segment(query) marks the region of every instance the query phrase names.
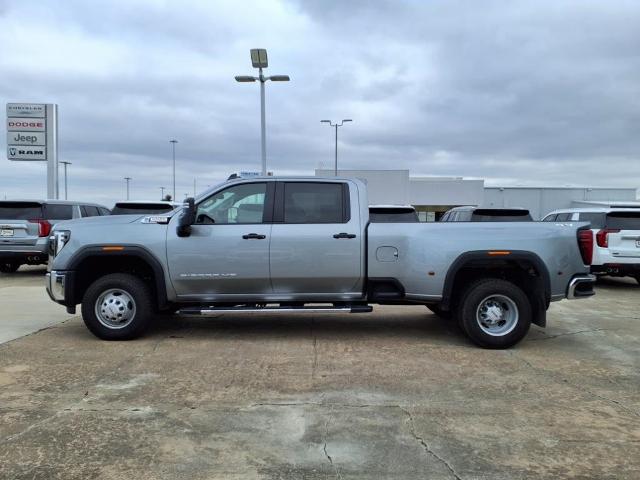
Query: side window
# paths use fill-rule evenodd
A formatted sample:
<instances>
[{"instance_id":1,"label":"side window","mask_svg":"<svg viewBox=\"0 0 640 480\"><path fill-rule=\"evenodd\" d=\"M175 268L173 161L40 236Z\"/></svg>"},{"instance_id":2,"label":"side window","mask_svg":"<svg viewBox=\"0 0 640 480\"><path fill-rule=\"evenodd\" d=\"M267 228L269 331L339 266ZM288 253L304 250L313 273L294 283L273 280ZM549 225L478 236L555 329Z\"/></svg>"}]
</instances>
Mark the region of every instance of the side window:
<instances>
[{"instance_id":1,"label":"side window","mask_svg":"<svg viewBox=\"0 0 640 480\"><path fill-rule=\"evenodd\" d=\"M572 214L573 213L561 213L557 215L556 221L570 221Z\"/></svg>"},{"instance_id":2,"label":"side window","mask_svg":"<svg viewBox=\"0 0 640 480\"><path fill-rule=\"evenodd\" d=\"M100 215L105 216L107 216L111 214L111 213L107 208L103 207L98 207L98 209L100 213Z\"/></svg>"},{"instance_id":3,"label":"side window","mask_svg":"<svg viewBox=\"0 0 640 480\"><path fill-rule=\"evenodd\" d=\"M448 212L444 214L440 220L442 222L447 222L450 216L450 213Z\"/></svg>"},{"instance_id":4,"label":"side window","mask_svg":"<svg viewBox=\"0 0 640 480\"><path fill-rule=\"evenodd\" d=\"M550 214L552 215L548 215L542 220L545 222L553 222L556 220L557 216L557 214Z\"/></svg>"},{"instance_id":5,"label":"side window","mask_svg":"<svg viewBox=\"0 0 640 480\"><path fill-rule=\"evenodd\" d=\"M214 194L199 204L197 208L196 224L254 224L263 222L266 192L266 183L250 183L233 186Z\"/></svg>"},{"instance_id":6,"label":"side window","mask_svg":"<svg viewBox=\"0 0 640 480\"><path fill-rule=\"evenodd\" d=\"M458 214L457 222L458 221L463 221L467 222L472 220L472 216L473 212L471 211L460 211Z\"/></svg>"},{"instance_id":7,"label":"side window","mask_svg":"<svg viewBox=\"0 0 640 480\"><path fill-rule=\"evenodd\" d=\"M346 218L344 204L343 183L290 182L284 184L284 223L344 223L349 220Z\"/></svg>"},{"instance_id":8,"label":"side window","mask_svg":"<svg viewBox=\"0 0 640 480\"><path fill-rule=\"evenodd\" d=\"M83 212L83 217L86 216L90 216L88 217L95 216L99 216L98 208L94 206L82 206Z\"/></svg>"}]
</instances>

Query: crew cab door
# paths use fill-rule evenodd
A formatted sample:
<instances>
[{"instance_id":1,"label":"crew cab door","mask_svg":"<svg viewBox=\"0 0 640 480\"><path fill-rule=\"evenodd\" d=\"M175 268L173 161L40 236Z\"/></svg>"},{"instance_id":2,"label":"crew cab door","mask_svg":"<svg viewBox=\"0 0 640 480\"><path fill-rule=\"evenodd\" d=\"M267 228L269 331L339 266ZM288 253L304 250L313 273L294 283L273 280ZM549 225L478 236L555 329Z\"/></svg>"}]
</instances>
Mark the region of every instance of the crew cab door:
<instances>
[{"instance_id":1,"label":"crew cab door","mask_svg":"<svg viewBox=\"0 0 640 480\"><path fill-rule=\"evenodd\" d=\"M273 205L274 182L248 182L235 184L213 194L196 205L196 223L191 226L191 234L187 237L178 237L175 229L177 214L172 220L167 233L167 255L171 281L180 299L233 301L234 296L263 295L271 293L271 286L269 278L269 244L271 236L271 220Z\"/></svg>"},{"instance_id":2,"label":"crew cab door","mask_svg":"<svg viewBox=\"0 0 640 480\"><path fill-rule=\"evenodd\" d=\"M362 296L363 282L363 255L364 241L360 219L358 195L353 186L346 182L293 181L277 183L273 225L271 235L270 259L271 281L275 294L291 294L293 298L300 297L312 298L324 294L341 294L341 298L353 298Z\"/></svg>"}]
</instances>

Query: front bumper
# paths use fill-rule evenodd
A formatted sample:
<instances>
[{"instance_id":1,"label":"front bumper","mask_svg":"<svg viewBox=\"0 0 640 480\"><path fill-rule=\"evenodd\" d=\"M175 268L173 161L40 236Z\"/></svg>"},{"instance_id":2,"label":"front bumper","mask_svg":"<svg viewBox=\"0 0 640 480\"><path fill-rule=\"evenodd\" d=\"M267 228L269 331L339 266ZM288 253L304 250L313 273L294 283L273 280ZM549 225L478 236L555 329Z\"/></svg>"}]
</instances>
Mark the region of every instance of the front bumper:
<instances>
[{"instance_id":1,"label":"front bumper","mask_svg":"<svg viewBox=\"0 0 640 480\"><path fill-rule=\"evenodd\" d=\"M58 303L65 304L65 297L66 275L64 272L59 272L54 270L46 273L46 286L47 292L52 300Z\"/></svg>"},{"instance_id":2,"label":"front bumper","mask_svg":"<svg viewBox=\"0 0 640 480\"><path fill-rule=\"evenodd\" d=\"M597 278L593 275L578 275L573 277L567 288L566 299L576 299L585 298L595 295L594 289L593 289Z\"/></svg>"}]
</instances>

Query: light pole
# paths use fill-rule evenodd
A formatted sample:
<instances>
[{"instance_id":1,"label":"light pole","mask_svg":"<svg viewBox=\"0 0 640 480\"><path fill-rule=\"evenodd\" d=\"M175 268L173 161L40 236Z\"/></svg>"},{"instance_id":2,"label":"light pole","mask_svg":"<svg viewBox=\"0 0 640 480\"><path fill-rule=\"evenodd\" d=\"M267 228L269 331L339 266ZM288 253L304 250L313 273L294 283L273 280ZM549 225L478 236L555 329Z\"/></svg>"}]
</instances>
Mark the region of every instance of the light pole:
<instances>
[{"instance_id":1,"label":"light pole","mask_svg":"<svg viewBox=\"0 0 640 480\"><path fill-rule=\"evenodd\" d=\"M67 166L72 164L71 162L65 161L60 161L60 163L64 164L64 180L65 196L65 200L69 199L68 198L68 192L67 173Z\"/></svg>"},{"instance_id":2,"label":"light pole","mask_svg":"<svg viewBox=\"0 0 640 480\"><path fill-rule=\"evenodd\" d=\"M345 122L352 122L352 119L343 119L338 125L337 121L334 125L331 120L321 120L321 123L326 123L330 126L335 128L335 157L334 172L334 176L338 177L338 127L342 127Z\"/></svg>"},{"instance_id":3,"label":"light pole","mask_svg":"<svg viewBox=\"0 0 640 480\"><path fill-rule=\"evenodd\" d=\"M263 69L268 67L267 49L251 49L250 51L253 68L259 68L259 73L258 77L250 76L235 76L236 82L251 82L260 81L261 113L261 147L262 173L263 177L267 175L266 156L266 135L265 112L265 84L267 80L276 81L290 81L289 75L274 75L269 77L263 76Z\"/></svg>"},{"instance_id":4,"label":"light pole","mask_svg":"<svg viewBox=\"0 0 640 480\"><path fill-rule=\"evenodd\" d=\"M158 188L162 189L161 190L161 200L164 200L164 193L165 187L162 186Z\"/></svg>"},{"instance_id":5,"label":"light pole","mask_svg":"<svg viewBox=\"0 0 640 480\"><path fill-rule=\"evenodd\" d=\"M172 145L173 170L173 197L175 200L176 192L176 180L175 182L176 174L176 170L175 151L176 145L178 141L174 139L173 139L169 141Z\"/></svg>"},{"instance_id":6,"label":"light pole","mask_svg":"<svg viewBox=\"0 0 640 480\"><path fill-rule=\"evenodd\" d=\"M126 182L126 200L129 200L129 183L132 178L130 177L124 177L124 178Z\"/></svg>"}]
</instances>

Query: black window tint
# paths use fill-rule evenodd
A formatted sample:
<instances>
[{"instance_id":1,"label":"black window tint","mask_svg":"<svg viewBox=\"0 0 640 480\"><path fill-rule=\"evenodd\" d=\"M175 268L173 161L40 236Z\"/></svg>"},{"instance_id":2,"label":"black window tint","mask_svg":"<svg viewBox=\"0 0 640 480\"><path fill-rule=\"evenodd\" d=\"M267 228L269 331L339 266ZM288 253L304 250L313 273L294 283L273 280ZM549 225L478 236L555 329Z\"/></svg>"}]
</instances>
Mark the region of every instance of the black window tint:
<instances>
[{"instance_id":1,"label":"black window tint","mask_svg":"<svg viewBox=\"0 0 640 480\"><path fill-rule=\"evenodd\" d=\"M595 229L596 228L603 228L605 224L605 213L587 213L583 212L579 214L579 221L591 222L591 227Z\"/></svg>"},{"instance_id":2,"label":"black window tint","mask_svg":"<svg viewBox=\"0 0 640 480\"><path fill-rule=\"evenodd\" d=\"M370 221L374 223L414 223L419 222L417 213L412 209L400 209L370 208Z\"/></svg>"},{"instance_id":3,"label":"black window tint","mask_svg":"<svg viewBox=\"0 0 640 480\"><path fill-rule=\"evenodd\" d=\"M625 230L640 230L640 212L612 212L606 215L606 228Z\"/></svg>"},{"instance_id":4,"label":"black window tint","mask_svg":"<svg viewBox=\"0 0 640 480\"><path fill-rule=\"evenodd\" d=\"M73 218L73 209L72 205L46 204L45 209L45 219L52 220L65 220Z\"/></svg>"},{"instance_id":5,"label":"black window tint","mask_svg":"<svg viewBox=\"0 0 640 480\"><path fill-rule=\"evenodd\" d=\"M89 205L85 206L84 207L86 212L86 216L99 216L99 212L97 207L93 206L87 206ZM84 213L83 216L85 216Z\"/></svg>"},{"instance_id":6,"label":"black window tint","mask_svg":"<svg viewBox=\"0 0 640 480\"><path fill-rule=\"evenodd\" d=\"M343 223L343 185L338 183L301 183L286 183L284 187L284 223Z\"/></svg>"},{"instance_id":7,"label":"black window tint","mask_svg":"<svg viewBox=\"0 0 640 480\"><path fill-rule=\"evenodd\" d=\"M173 210L173 207L165 204L142 203L136 204L125 203L117 203L114 207L111 213L112 215L145 214L159 214L168 212Z\"/></svg>"},{"instance_id":8,"label":"black window tint","mask_svg":"<svg viewBox=\"0 0 640 480\"><path fill-rule=\"evenodd\" d=\"M9 220L18 220L41 219L43 218L42 205L34 202L0 202L0 219Z\"/></svg>"}]
</instances>

